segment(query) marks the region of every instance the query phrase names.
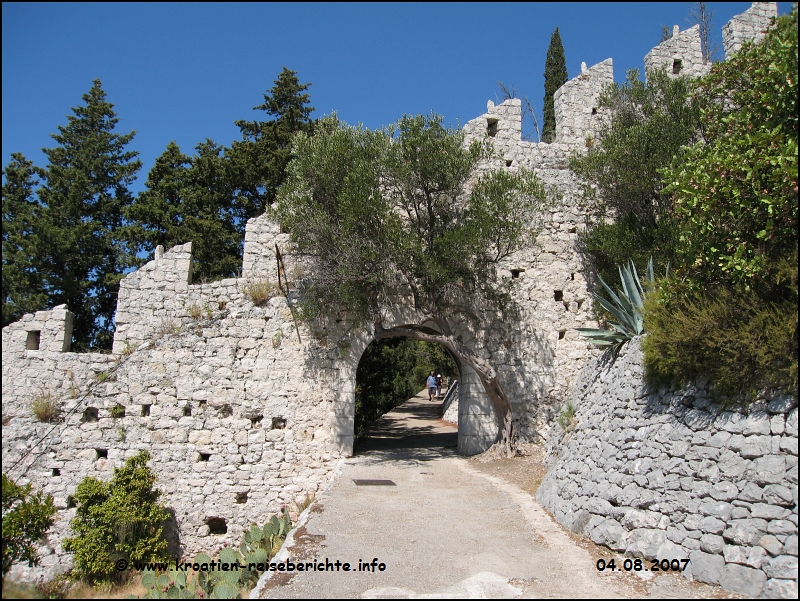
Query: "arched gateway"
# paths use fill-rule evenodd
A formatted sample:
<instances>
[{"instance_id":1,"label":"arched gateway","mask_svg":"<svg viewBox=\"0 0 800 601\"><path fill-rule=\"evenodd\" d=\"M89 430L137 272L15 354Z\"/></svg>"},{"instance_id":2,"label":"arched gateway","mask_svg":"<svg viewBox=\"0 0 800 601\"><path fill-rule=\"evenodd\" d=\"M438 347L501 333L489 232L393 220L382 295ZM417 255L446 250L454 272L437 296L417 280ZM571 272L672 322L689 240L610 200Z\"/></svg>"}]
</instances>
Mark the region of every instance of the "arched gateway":
<instances>
[{"instance_id":1,"label":"arched gateway","mask_svg":"<svg viewBox=\"0 0 800 601\"><path fill-rule=\"evenodd\" d=\"M456 354L451 353L459 371L458 406L458 453L465 455L474 455L485 451L498 439L500 432L500 421L492 403L475 371ZM338 447L347 455L353 455L356 377L357 368L363 354L369 344L377 340L374 336L357 337L350 350L344 366L339 370L343 383L340 396L348 408L346 415L336 420L334 434ZM403 324L395 327L417 329L426 327Z\"/></svg>"}]
</instances>

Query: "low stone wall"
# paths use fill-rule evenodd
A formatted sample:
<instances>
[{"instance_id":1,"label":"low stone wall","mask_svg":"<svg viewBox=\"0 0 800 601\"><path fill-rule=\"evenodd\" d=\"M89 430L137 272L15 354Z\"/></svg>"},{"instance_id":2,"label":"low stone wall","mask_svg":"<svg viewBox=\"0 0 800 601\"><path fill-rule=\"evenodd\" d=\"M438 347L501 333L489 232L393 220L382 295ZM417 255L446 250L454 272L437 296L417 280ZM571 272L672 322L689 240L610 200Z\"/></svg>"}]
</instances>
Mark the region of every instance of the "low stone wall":
<instances>
[{"instance_id":1,"label":"low stone wall","mask_svg":"<svg viewBox=\"0 0 800 601\"><path fill-rule=\"evenodd\" d=\"M616 551L648 559L690 559L685 575L750 596L797 598L797 477L797 409L794 397L784 395L760 400L746 414L720 410L708 400L708 384L702 383L679 390L650 391L643 381L643 356L638 340L628 343L613 364L595 362L586 369L569 400L577 410L567 429L552 437L548 450L550 468L536 497L566 527Z\"/></svg>"}]
</instances>

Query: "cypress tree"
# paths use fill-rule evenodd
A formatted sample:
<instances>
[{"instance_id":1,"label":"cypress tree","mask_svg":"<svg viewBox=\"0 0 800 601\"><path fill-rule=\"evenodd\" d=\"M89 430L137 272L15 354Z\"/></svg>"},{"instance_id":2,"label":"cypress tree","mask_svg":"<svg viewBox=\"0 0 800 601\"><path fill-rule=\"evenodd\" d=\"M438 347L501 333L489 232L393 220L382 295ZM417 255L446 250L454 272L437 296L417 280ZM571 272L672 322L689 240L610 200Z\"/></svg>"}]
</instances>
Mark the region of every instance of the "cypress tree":
<instances>
[{"instance_id":1,"label":"cypress tree","mask_svg":"<svg viewBox=\"0 0 800 601\"><path fill-rule=\"evenodd\" d=\"M554 98L555 93L568 79L564 50L558 27L552 34L547 54L544 74L545 80L544 110L542 141L550 143L555 139L555 121Z\"/></svg>"}]
</instances>

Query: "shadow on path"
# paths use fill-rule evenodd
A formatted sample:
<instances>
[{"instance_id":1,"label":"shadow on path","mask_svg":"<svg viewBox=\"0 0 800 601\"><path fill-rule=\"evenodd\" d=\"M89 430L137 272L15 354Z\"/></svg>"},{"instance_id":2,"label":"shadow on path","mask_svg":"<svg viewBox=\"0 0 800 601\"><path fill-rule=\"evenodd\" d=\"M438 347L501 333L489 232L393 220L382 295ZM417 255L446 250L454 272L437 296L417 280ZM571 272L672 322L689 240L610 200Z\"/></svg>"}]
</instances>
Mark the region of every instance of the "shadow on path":
<instances>
[{"instance_id":1,"label":"shadow on path","mask_svg":"<svg viewBox=\"0 0 800 601\"><path fill-rule=\"evenodd\" d=\"M457 427L441 420L442 401L430 402L426 390L418 394L367 426L366 432L357 442L354 449L354 455L378 454L382 451L409 449L429 449L456 448L458 443Z\"/></svg>"}]
</instances>

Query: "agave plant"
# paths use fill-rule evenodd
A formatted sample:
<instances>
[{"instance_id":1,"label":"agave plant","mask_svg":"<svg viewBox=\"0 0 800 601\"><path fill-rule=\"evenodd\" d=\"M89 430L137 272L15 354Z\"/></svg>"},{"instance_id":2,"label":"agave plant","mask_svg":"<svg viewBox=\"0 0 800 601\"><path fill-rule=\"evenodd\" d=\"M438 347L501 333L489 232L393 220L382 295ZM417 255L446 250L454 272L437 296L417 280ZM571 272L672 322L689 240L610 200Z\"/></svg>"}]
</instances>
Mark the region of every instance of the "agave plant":
<instances>
[{"instance_id":1,"label":"agave plant","mask_svg":"<svg viewBox=\"0 0 800 601\"><path fill-rule=\"evenodd\" d=\"M600 281L610 297L610 301L597 293L591 293L595 300L617 320L609 323L612 329L575 328L578 332L593 344L603 347L608 347L616 351L627 341L634 337L644 333L644 301L645 291L641 283L634 263L630 260L627 266L618 268L623 290L613 291L600 276ZM655 283L652 256L648 263L646 276L647 288L651 290Z\"/></svg>"}]
</instances>

